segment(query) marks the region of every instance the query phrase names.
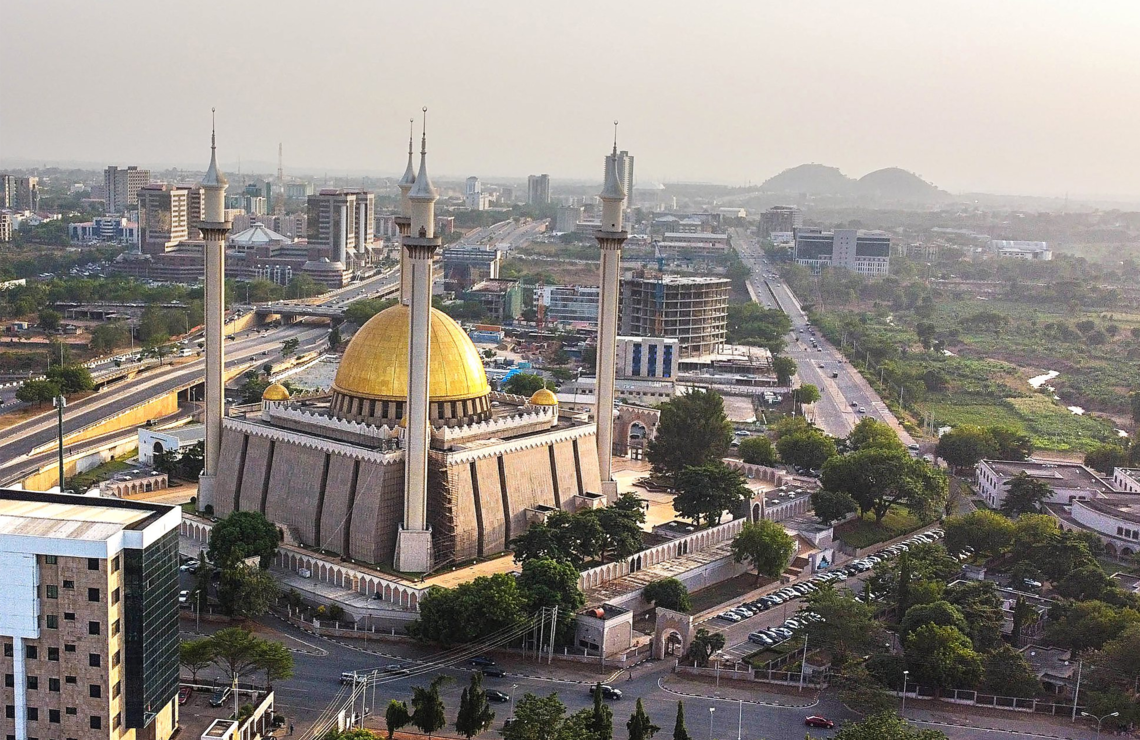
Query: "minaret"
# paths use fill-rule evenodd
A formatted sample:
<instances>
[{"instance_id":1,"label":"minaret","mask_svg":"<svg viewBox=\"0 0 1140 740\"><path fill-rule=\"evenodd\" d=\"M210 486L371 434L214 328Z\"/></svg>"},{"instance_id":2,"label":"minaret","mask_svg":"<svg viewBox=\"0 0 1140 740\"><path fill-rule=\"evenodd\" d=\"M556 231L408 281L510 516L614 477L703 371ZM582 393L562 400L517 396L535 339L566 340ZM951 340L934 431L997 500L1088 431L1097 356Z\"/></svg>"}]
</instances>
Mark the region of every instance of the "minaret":
<instances>
[{"instance_id":1,"label":"minaret","mask_svg":"<svg viewBox=\"0 0 1140 740\"><path fill-rule=\"evenodd\" d=\"M394 566L397 571L422 573L431 570L433 558L431 532L427 523L427 469L430 434L429 407L430 329L433 256L441 241L434 237L434 207L438 196L429 178L426 165L426 106L420 161L414 185L408 193L411 215L410 234L403 239L409 276L408 398L404 418L406 423L405 446L405 485L404 518L397 540Z\"/></svg>"},{"instance_id":2,"label":"minaret","mask_svg":"<svg viewBox=\"0 0 1140 740\"><path fill-rule=\"evenodd\" d=\"M217 474L221 437L221 424L224 413L224 388L223 377L224 357L223 334L224 306L224 242L232 224L226 220L225 205L226 178L219 169L216 161L215 132L212 123L210 164L201 184L204 191L203 218L198 225L205 243L205 285L204 310L206 366L205 371L205 453L204 468L200 477L198 507L202 508L213 503L215 480Z\"/></svg>"},{"instance_id":3,"label":"minaret","mask_svg":"<svg viewBox=\"0 0 1140 740\"><path fill-rule=\"evenodd\" d=\"M625 193L617 175L617 121L615 121L615 135L613 151L606 159L605 181L600 197L602 204L601 228L594 233L601 252L599 312L599 334L597 352L595 421L597 428L596 438L598 447L599 470L604 494L610 503L617 499L617 486L612 476L613 432L613 417L618 310L620 291L620 260L622 247L628 236L622 224Z\"/></svg>"},{"instance_id":4,"label":"minaret","mask_svg":"<svg viewBox=\"0 0 1140 740\"><path fill-rule=\"evenodd\" d=\"M394 219L401 239L400 258L400 290L399 297L402 304L407 305L411 294L410 281L411 277L407 262L407 251L402 245L403 239L409 236L411 225L411 202L409 198L409 194L416 181L416 177L413 162L413 131L414 119L409 119L409 138L408 157L406 169L398 185L401 194L400 203L400 215Z\"/></svg>"}]
</instances>

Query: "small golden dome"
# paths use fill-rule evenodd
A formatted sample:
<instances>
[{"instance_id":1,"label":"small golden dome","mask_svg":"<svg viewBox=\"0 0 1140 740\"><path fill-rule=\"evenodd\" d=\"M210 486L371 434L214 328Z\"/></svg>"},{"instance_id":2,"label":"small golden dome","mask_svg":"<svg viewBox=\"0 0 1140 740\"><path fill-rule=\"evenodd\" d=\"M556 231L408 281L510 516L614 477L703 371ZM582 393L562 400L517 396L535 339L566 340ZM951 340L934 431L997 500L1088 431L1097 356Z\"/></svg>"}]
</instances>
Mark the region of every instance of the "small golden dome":
<instances>
[{"instance_id":1,"label":"small golden dome","mask_svg":"<svg viewBox=\"0 0 1140 740\"><path fill-rule=\"evenodd\" d=\"M403 305L396 305L384 310L365 323L352 339L344 353L333 384L333 390L346 396L378 400L405 401L408 391L408 336L409 308ZM429 394L431 402L459 401L479 398L489 395L490 389L479 353L468 336L456 322L439 310L432 308L430 327L430 359Z\"/></svg>"},{"instance_id":2,"label":"small golden dome","mask_svg":"<svg viewBox=\"0 0 1140 740\"><path fill-rule=\"evenodd\" d=\"M546 388L542 388L535 392L529 399L529 404L537 406L558 406L558 401L556 395L550 390Z\"/></svg>"},{"instance_id":3,"label":"small golden dome","mask_svg":"<svg viewBox=\"0 0 1140 740\"><path fill-rule=\"evenodd\" d=\"M286 387L278 383L272 383L263 391L262 398L263 401L285 401L290 399L291 395Z\"/></svg>"}]
</instances>

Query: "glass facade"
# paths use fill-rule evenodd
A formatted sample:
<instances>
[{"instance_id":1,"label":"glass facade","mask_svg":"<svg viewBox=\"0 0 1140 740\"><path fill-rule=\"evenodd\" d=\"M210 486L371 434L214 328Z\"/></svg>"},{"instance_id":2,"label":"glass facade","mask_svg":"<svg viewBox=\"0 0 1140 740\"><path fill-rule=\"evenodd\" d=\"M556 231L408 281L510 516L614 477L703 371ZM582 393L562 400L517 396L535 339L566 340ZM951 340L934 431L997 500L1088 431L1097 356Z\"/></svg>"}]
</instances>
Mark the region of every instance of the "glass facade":
<instances>
[{"instance_id":1,"label":"glass facade","mask_svg":"<svg viewBox=\"0 0 1140 740\"><path fill-rule=\"evenodd\" d=\"M158 711L177 695L179 676L178 595L178 530L172 530L142 550L124 550L124 576L125 710L125 719L127 728L141 728L147 726Z\"/></svg>"}]
</instances>

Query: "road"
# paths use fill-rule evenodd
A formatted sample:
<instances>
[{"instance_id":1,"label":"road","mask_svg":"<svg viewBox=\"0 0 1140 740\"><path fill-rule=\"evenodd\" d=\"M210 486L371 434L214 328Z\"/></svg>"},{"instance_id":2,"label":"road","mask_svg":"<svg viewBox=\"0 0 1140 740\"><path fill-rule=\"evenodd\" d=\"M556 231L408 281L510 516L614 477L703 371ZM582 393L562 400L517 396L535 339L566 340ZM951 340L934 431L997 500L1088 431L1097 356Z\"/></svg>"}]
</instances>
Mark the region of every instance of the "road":
<instances>
[{"instance_id":1,"label":"road","mask_svg":"<svg viewBox=\"0 0 1140 740\"><path fill-rule=\"evenodd\" d=\"M809 415L822 430L834 437L846 437L862 417L869 416L890 424L906 446L915 445L915 440L901 426L882 400L857 370L850 365L839 351L813 329L798 301L767 260L756 238L740 230L734 230L733 243L745 264L753 270L749 280L761 303L769 308L781 308L789 317L792 324L785 353L797 363L797 378L800 384L814 384L820 389L821 400L809 407Z\"/></svg>"}]
</instances>

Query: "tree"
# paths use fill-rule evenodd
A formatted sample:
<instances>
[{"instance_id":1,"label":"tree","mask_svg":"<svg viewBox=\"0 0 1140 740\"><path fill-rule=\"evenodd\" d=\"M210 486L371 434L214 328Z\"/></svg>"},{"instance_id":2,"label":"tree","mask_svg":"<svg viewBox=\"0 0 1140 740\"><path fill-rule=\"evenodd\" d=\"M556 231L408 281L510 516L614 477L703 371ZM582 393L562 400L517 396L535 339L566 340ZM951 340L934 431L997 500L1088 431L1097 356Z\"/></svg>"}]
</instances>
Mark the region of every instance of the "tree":
<instances>
[{"instance_id":1,"label":"tree","mask_svg":"<svg viewBox=\"0 0 1140 740\"><path fill-rule=\"evenodd\" d=\"M468 739L489 729L495 717L495 712L490 708L485 691L482 686L482 674L476 671L471 674L469 686L463 690L455 726L457 731L461 733Z\"/></svg>"},{"instance_id":2,"label":"tree","mask_svg":"<svg viewBox=\"0 0 1140 740\"><path fill-rule=\"evenodd\" d=\"M292 655L286 650L278 650L268 645L269 641L259 638L246 629L238 627L230 627L217 631L209 639L213 655L212 663L227 674L229 684L237 681L244 675L254 670L262 670L271 671L277 678L285 678L292 674L293 664Z\"/></svg>"},{"instance_id":3,"label":"tree","mask_svg":"<svg viewBox=\"0 0 1140 740\"><path fill-rule=\"evenodd\" d=\"M857 423L847 438L848 446L854 451L874 448L904 450L904 446L895 431L890 425L870 417L865 417Z\"/></svg>"},{"instance_id":4,"label":"tree","mask_svg":"<svg viewBox=\"0 0 1140 740\"><path fill-rule=\"evenodd\" d=\"M1002 460L1013 461L1021 461L1027 459L1035 451L1035 446L1030 436L1008 427L1000 426L991 426L986 428L996 446L995 457Z\"/></svg>"},{"instance_id":5,"label":"tree","mask_svg":"<svg viewBox=\"0 0 1140 740\"><path fill-rule=\"evenodd\" d=\"M397 304L397 299L365 299L354 301L345 309L345 320L360 327L378 313Z\"/></svg>"},{"instance_id":6,"label":"tree","mask_svg":"<svg viewBox=\"0 0 1140 740\"><path fill-rule=\"evenodd\" d=\"M262 644L259 659L259 668L265 671L267 685L271 687L274 681L290 678L293 674L293 660L288 648L276 641L265 640Z\"/></svg>"},{"instance_id":7,"label":"tree","mask_svg":"<svg viewBox=\"0 0 1140 740\"><path fill-rule=\"evenodd\" d=\"M53 332L58 330L60 326L63 315L61 313L52 309L41 309L38 314L39 320L39 326L46 331Z\"/></svg>"},{"instance_id":8,"label":"tree","mask_svg":"<svg viewBox=\"0 0 1140 740\"><path fill-rule=\"evenodd\" d=\"M193 640L185 640L180 643L180 665L192 672L192 681L197 684L197 673L213 663L214 659L213 649L209 638Z\"/></svg>"},{"instance_id":9,"label":"tree","mask_svg":"<svg viewBox=\"0 0 1140 740\"><path fill-rule=\"evenodd\" d=\"M981 678L983 669L980 657L974 650L968 637L955 627L927 623L910 634L905 641L905 653L908 668L916 681L921 685L934 688L938 692L946 689L963 688L973 688Z\"/></svg>"},{"instance_id":10,"label":"tree","mask_svg":"<svg viewBox=\"0 0 1140 740\"><path fill-rule=\"evenodd\" d=\"M527 600L526 613L534 613L543 608L558 607L559 611L557 634L558 641L564 644L572 641L575 627L575 615L585 602L585 598L578 586L579 572L571 563L544 558L525 561L517 581Z\"/></svg>"},{"instance_id":11,"label":"tree","mask_svg":"<svg viewBox=\"0 0 1140 740\"><path fill-rule=\"evenodd\" d=\"M73 364L72 353L70 345L58 339L53 339L49 340L47 354L48 366Z\"/></svg>"},{"instance_id":12,"label":"tree","mask_svg":"<svg viewBox=\"0 0 1140 740\"><path fill-rule=\"evenodd\" d=\"M513 718L509 720L503 729L504 740L550 740L556 737L565 720L565 707L558 699L557 694L551 694L545 697L540 697L527 692L516 704Z\"/></svg>"},{"instance_id":13,"label":"tree","mask_svg":"<svg viewBox=\"0 0 1140 740\"><path fill-rule=\"evenodd\" d=\"M411 715L407 707L406 703L392 699L389 703L385 712L385 722L388 735L388 740L392 740L394 732L408 725L411 721Z\"/></svg>"},{"instance_id":14,"label":"tree","mask_svg":"<svg viewBox=\"0 0 1140 740\"><path fill-rule=\"evenodd\" d=\"M208 554L209 560L224 570L249 557L259 556L261 567L267 568L277 550L279 539L277 528L259 512L240 511L232 513L215 524L211 534Z\"/></svg>"},{"instance_id":15,"label":"tree","mask_svg":"<svg viewBox=\"0 0 1140 740\"><path fill-rule=\"evenodd\" d=\"M993 557L1009 548L1014 538L1015 526L1009 519L993 511L981 509L962 515L948 518L944 524L946 549L954 554L962 551L967 547L972 547L979 555Z\"/></svg>"},{"instance_id":16,"label":"tree","mask_svg":"<svg viewBox=\"0 0 1140 740\"><path fill-rule=\"evenodd\" d=\"M223 570L218 589L218 598L224 614L248 618L260 616L268 612L270 607L280 595L280 589L277 581L268 571L248 566L242 563L237 563Z\"/></svg>"},{"instance_id":17,"label":"tree","mask_svg":"<svg viewBox=\"0 0 1140 740\"><path fill-rule=\"evenodd\" d=\"M300 343L299 339L294 337L286 340L282 343L282 356L289 356L295 353L299 347Z\"/></svg>"},{"instance_id":18,"label":"tree","mask_svg":"<svg viewBox=\"0 0 1140 740\"><path fill-rule=\"evenodd\" d=\"M942 509L948 495L948 482L945 475L922 460L913 458L902 450L871 448L832 458L823 465L821 483L825 489L849 494L858 504L862 514L873 513L879 523L894 504L904 504L920 519L931 518Z\"/></svg>"},{"instance_id":19,"label":"tree","mask_svg":"<svg viewBox=\"0 0 1140 740\"><path fill-rule=\"evenodd\" d=\"M780 386L785 387L790 386L791 381L797 370L797 364L792 358L782 355L777 355L772 358L772 368L777 377L777 382Z\"/></svg>"},{"instance_id":20,"label":"tree","mask_svg":"<svg viewBox=\"0 0 1140 740\"><path fill-rule=\"evenodd\" d=\"M810 494L814 513L825 526L845 518L851 512L857 509L858 505L850 495L844 492L835 492L824 489L819 489Z\"/></svg>"},{"instance_id":21,"label":"tree","mask_svg":"<svg viewBox=\"0 0 1140 740\"><path fill-rule=\"evenodd\" d=\"M1023 560L1032 557L1033 553L1045 546L1061 533L1057 521L1052 516L1045 514L1023 514L1013 523L1012 546L1012 554L1015 560Z\"/></svg>"},{"instance_id":22,"label":"tree","mask_svg":"<svg viewBox=\"0 0 1140 740\"><path fill-rule=\"evenodd\" d=\"M866 664L856 661L849 661L840 667L835 676L834 682L839 689L840 700L847 706L864 715L894 710L894 698L888 693L883 685L867 668Z\"/></svg>"},{"instance_id":23,"label":"tree","mask_svg":"<svg viewBox=\"0 0 1140 740\"><path fill-rule=\"evenodd\" d=\"M503 385L503 392L516 395L524 396L529 398L535 392L544 388L552 388L553 384L546 381L540 376L536 374L526 373L517 373L509 378Z\"/></svg>"},{"instance_id":24,"label":"tree","mask_svg":"<svg viewBox=\"0 0 1140 740\"><path fill-rule=\"evenodd\" d=\"M691 641L685 657L696 665L703 667L707 666L709 659L717 652L725 647L725 635L719 632L711 633L706 628L699 628Z\"/></svg>"},{"instance_id":25,"label":"tree","mask_svg":"<svg viewBox=\"0 0 1140 740\"><path fill-rule=\"evenodd\" d=\"M687 467L675 476L675 484L678 492L672 504L679 514L699 525L703 517L708 527L716 526L726 510L733 511L752 494L741 473L728 467L724 463L717 461L696 467Z\"/></svg>"},{"instance_id":26,"label":"tree","mask_svg":"<svg viewBox=\"0 0 1140 740\"><path fill-rule=\"evenodd\" d=\"M1129 395L1129 399L1132 419L1136 423L1140 423L1140 390L1132 391ZM1133 328L1133 332L1134 338L1136 335L1136 328Z\"/></svg>"},{"instance_id":27,"label":"tree","mask_svg":"<svg viewBox=\"0 0 1140 740\"><path fill-rule=\"evenodd\" d=\"M941 435L935 449L935 454L956 469L971 468L983 459L995 457L998 450L997 442L989 431L978 426L960 425Z\"/></svg>"},{"instance_id":28,"label":"tree","mask_svg":"<svg viewBox=\"0 0 1140 740\"><path fill-rule=\"evenodd\" d=\"M763 435L756 435L744 439L740 442L738 450L742 460L748 464L771 467L776 464L776 451L769 438Z\"/></svg>"},{"instance_id":29,"label":"tree","mask_svg":"<svg viewBox=\"0 0 1140 740\"><path fill-rule=\"evenodd\" d=\"M413 687L411 724L430 736L435 732L443 728L446 724L445 708L440 695L440 686L451 678L444 675L439 675L426 687Z\"/></svg>"},{"instance_id":30,"label":"tree","mask_svg":"<svg viewBox=\"0 0 1140 740\"><path fill-rule=\"evenodd\" d=\"M641 550L643 546L641 524L645 519L645 512L637 502L634 509L622 508L610 506L595 510L590 510L601 532L602 561L605 562L606 553L611 554L614 559L623 559ZM637 499L633 494L627 493L621 496Z\"/></svg>"},{"instance_id":31,"label":"tree","mask_svg":"<svg viewBox=\"0 0 1140 740\"><path fill-rule=\"evenodd\" d=\"M45 377L58 385L62 393L66 395L93 390L94 383L89 369L81 365L71 364L67 365L54 365L49 368Z\"/></svg>"},{"instance_id":32,"label":"tree","mask_svg":"<svg viewBox=\"0 0 1140 740\"><path fill-rule=\"evenodd\" d=\"M430 640L446 644L475 642L490 635L518 627L526 618L527 595L522 590L517 579L509 574L502 573L489 576L482 576L448 589L433 586L421 600L419 618L408 627L410 634L423 640Z\"/></svg>"},{"instance_id":33,"label":"tree","mask_svg":"<svg viewBox=\"0 0 1140 740\"><path fill-rule=\"evenodd\" d=\"M1031 698L1041 692L1042 687L1032 667L1022 654L1007 644L1001 643L996 650L985 656L983 668L984 672L982 686L985 691L1004 696Z\"/></svg>"},{"instance_id":34,"label":"tree","mask_svg":"<svg viewBox=\"0 0 1140 740\"><path fill-rule=\"evenodd\" d=\"M801 406L809 405L818 402L821 398L821 394L818 387L813 384L802 384L795 392L795 397Z\"/></svg>"},{"instance_id":35,"label":"tree","mask_svg":"<svg viewBox=\"0 0 1140 740\"><path fill-rule=\"evenodd\" d=\"M307 274L301 273L294 276L286 286L284 296L287 299L304 299L319 295L327 291L327 288L317 282Z\"/></svg>"},{"instance_id":36,"label":"tree","mask_svg":"<svg viewBox=\"0 0 1140 740\"><path fill-rule=\"evenodd\" d=\"M1047 627L1047 638L1057 645L1079 651L1090 649L1098 649L1121 635L1127 629L1140 623L1140 613L1131 608L1119 607L1100 601L1086 601L1057 606L1050 610L1050 621Z\"/></svg>"},{"instance_id":37,"label":"tree","mask_svg":"<svg viewBox=\"0 0 1140 740\"><path fill-rule=\"evenodd\" d=\"M810 470L818 470L829 460L835 457L837 452L834 440L827 435L817 430L782 435L775 444L781 460L787 464Z\"/></svg>"},{"instance_id":38,"label":"tree","mask_svg":"<svg viewBox=\"0 0 1140 740\"><path fill-rule=\"evenodd\" d=\"M677 703L677 710L672 740L692 740L687 731L685 724L683 702L679 700Z\"/></svg>"},{"instance_id":39,"label":"tree","mask_svg":"<svg viewBox=\"0 0 1140 740\"><path fill-rule=\"evenodd\" d=\"M38 406L50 401L60 395L60 388L55 382L48 380L28 380L23 382L16 392L17 400L27 403L33 403Z\"/></svg>"},{"instance_id":40,"label":"tree","mask_svg":"<svg viewBox=\"0 0 1140 740\"><path fill-rule=\"evenodd\" d=\"M856 600L851 591L824 587L808 596L806 603L810 610L821 616L821 620L808 622L804 630L813 645L825 647L832 652L837 666L845 663L850 655L862 655L880 643L881 628L874 616L874 608L865 603Z\"/></svg>"},{"instance_id":41,"label":"tree","mask_svg":"<svg viewBox=\"0 0 1140 740\"><path fill-rule=\"evenodd\" d=\"M1129 465L1129 453L1121 445L1113 443L1102 443L1089 450L1084 457L1084 464L1089 467L1107 476L1113 475L1116 467L1125 467Z\"/></svg>"},{"instance_id":42,"label":"tree","mask_svg":"<svg viewBox=\"0 0 1140 740\"><path fill-rule=\"evenodd\" d=\"M629 740L648 740L662 728L653 724L644 709L640 696L637 700L635 709L626 725L629 735Z\"/></svg>"},{"instance_id":43,"label":"tree","mask_svg":"<svg viewBox=\"0 0 1140 740\"><path fill-rule=\"evenodd\" d=\"M1000 643L1004 616L1001 597L997 594L996 585L991 581L961 581L947 587L944 593L945 599L963 614L968 628L968 634L976 650L983 651L990 651Z\"/></svg>"},{"instance_id":44,"label":"tree","mask_svg":"<svg viewBox=\"0 0 1140 740\"><path fill-rule=\"evenodd\" d=\"M781 309L767 309L753 302L729 305L726 325L727 331L727 341L732 344L739 344L766 347L774 356L782 351L785 345L785 337L791 329L791 320Z\"/></svg>"},{"instance_id":45,"label":"tree","mask_svg":"<svg viewBox=\"0 0 1140 740\"><path fill-rule=\"evenodd\" d=\"M757 573L757 585L764 576L773 579L777 579L790 562L796 551L795 541L780 524L769 520L761 520L754 523L745 523L734 539L731 546L734 561L738 563L747 561Z\"/></svg>"},{"instance_id":46,"label":"tree","mask_svg":"<svg viewBox=\"0 0 1140 740\"><path fill-rule=\"evenodd\" d=\"M1053 497L1053 489L1045 482L1031 477L1023 471L1006 483L1007 491L1000 510L1009 517L1016 517L1024 513L1038 513L1041 504Z\"/></svg>"},{"instance_id":47,"label":"tree","mask_svg":"<svg viewBox=\"0 0 1140 740\"><path fill-rule=\"evenodd\" d=\"M857 723L846 722L835 736L835 740L948 740L947 735L941 731L926 729L913 729L906 720L891 711L887 711L869 717Z\"/></svg>"},{"instance_id":48,"label":"tree","mask_svg":"<svg viewBox=\"0 0 1140 740\"><path fill-rule=\"evenodd\" d=\"M899 632L901 636L905 637L926 624L932 624L955 627L963 633L967 633L967 623L963 614L947 601L941 600L931 603L912 606L907 610L900 623Z\"/></svg>"},{"instance_id":49,"label":"tree","mask_svg":"<svg viewBox=\"0 0 1140 740\"><path fill-rule=\"evenodd\" d=\"M613 740L613 712L604 702L600 681L595 687L593 694L593 706L587 726L593 737L597 740Z\"/></svg>"},{"instance_id":50,"label":"tree","mask_svg":"<svg viewBox=\"0 0 1140 740\"><path fill-rule=\"evenodd\" d=\"M328 337L328 344L330 349L335 349L341 344L342 338L340 330L338 326L334 326L330 331Z\"/></svg>"},{"instance_id":51,"label":"tree","mask_svg":"<svg viewBox=\"0 0 1140 740\"><path fill-rule=\"evenodd\" d=\"M649 583L644 587L642 595L647 602L653 603L655 607L668 609L680 612L688 612L692 607L687 588L678 580L674 578L666 578Z\"/></svg>"},{"instance_id":52,"label":"tree","mask_svg":"<svg viewBox=\"0 0 1140 740\"><path fill-rule=\"evenodd\" d=\"M722 397L714 391L695 389L660 404L660 416L655 437L648 443L647 456L654 470L662 475L675 476L688 467L698 467L721 459L728 453L733 436L732 427L725 414Z\"/></svg>"}]
</instances>

